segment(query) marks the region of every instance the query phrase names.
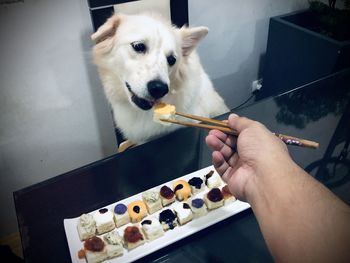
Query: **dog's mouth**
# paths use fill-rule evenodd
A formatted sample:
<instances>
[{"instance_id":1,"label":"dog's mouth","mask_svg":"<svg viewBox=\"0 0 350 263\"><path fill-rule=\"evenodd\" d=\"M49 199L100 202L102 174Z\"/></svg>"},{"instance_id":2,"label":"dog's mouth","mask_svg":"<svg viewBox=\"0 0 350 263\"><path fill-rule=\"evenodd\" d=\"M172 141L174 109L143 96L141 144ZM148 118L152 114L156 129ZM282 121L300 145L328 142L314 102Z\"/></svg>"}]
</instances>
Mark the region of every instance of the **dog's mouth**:
<instances>
[{"instance_id":1,"label":"dog's mouth","mask_svg":"<svg viewBox=\"0 0 350 263\"><path fill-rule=\"evenodd\" d=\"M137 107L138 106L140 109L145 110L150 110L153 106L155 103L155 101L153 100L148 100L144 98L142 98L138 96L132 91L131 87L128 82L125 82L127 88L131 95L131 99Z\"/></svg>"}]
</instances>

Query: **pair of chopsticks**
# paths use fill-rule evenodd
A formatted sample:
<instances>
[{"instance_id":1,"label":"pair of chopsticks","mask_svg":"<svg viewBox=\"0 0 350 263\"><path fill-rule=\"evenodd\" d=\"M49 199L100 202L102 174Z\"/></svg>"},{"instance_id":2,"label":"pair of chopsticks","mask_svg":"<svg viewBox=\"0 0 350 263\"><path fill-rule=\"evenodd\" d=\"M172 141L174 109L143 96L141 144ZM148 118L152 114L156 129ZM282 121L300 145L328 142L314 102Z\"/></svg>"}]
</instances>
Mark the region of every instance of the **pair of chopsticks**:
<instances>
[{"instance_id":1,"label":"pair of chopsticks","mask_svg":"<svg viewBox=\"0 0 350 263\"><path fill-rule=\"evenodd\" d=\"M223 121L208 118L180 112L176 112L175 115L181 116L187 118L197 120L203 122L207 122L205 123L201 123L187 122L174 119L159 119L162 121L175 124L192 127L207 129L214 129L219 130L229 135L238 136L238 132L229 127L227 123ZM291 136L278 133L272 133L276 136L282 140L285 144L311 148L315 149L319 147L319 143L312 141ZM211 123L207 125L206 123Z\"/></svg>"}]
</instances>

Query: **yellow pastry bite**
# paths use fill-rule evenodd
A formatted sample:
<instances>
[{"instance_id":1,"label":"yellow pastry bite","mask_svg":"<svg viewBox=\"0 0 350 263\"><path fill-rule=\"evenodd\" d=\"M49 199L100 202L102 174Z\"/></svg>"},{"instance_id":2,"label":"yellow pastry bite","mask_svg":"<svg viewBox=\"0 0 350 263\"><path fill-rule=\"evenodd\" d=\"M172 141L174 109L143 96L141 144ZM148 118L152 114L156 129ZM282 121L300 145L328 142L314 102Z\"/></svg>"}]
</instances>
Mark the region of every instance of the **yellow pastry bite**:
<instances>
[{"instance_id":1,"label":"yellow pastry bite","mask_svg":"<svg viewBox=\"0 0 350 263\"><path fill-rule=\"evenodd\" d=\"M174 192L176 196L179 201L186 200L190 197L191 193L191 188L189 184L186 181L182 180L178 180L174 182L173 186Z\"/></svg>"},{"instance_id":2,"label":"yellow pastry bite","mask_svg":"<svg viewBox=\"0 0 350 263\"><path fill-rule=\"evenodd\" d=\"M154 112L153 119L154 121L164 125L169 125L171 124L160 120L161 119L173 119L175 115L176 111L176 109L174 105L162 103L157 103L154 107Z\"/></svg>"},{"instance_id":3,"label":"yellow pastry bite","mask_svg":"<svg viewBox=\"0 0 350 263\"><path fill-rule=\"evenodd\" d=\"M147 209L145 204L143 201L137 200L138 201L131 202L128 206L128 212L133 223L140 222L147 214Z\"/></svg>"}]
</instances>

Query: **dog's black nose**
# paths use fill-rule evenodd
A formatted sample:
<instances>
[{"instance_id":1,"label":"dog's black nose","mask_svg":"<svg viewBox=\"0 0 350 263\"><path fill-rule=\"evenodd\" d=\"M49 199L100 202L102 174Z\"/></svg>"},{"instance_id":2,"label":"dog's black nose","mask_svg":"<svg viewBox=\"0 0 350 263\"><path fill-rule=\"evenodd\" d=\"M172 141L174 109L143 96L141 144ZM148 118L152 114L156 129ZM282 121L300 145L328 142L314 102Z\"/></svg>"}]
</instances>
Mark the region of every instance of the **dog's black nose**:
<instances>
[{"instance_id":1,"label":"dog's black nose","mask_svg":"<svg viewBox=\"0 0 350 263\"><path fill-rule=\"evenodd\" d=\"M169 90L168 85L163 82L159 80L155 80L148 82L147 87L147 88L150 94L154 99L158 99L164 96L168 93Z\"/></svg>"}]
</instances>

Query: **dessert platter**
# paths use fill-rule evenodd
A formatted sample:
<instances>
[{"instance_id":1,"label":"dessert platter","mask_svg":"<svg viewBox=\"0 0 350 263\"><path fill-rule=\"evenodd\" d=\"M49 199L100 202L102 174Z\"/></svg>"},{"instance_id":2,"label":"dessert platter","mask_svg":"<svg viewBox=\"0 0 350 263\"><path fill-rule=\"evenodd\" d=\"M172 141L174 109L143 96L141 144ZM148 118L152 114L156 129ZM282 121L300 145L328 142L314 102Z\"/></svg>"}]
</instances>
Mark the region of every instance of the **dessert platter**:
<instances>
[{"instance_id":1,"label":"dessert platter","mask_svg":"<svg viewBox=\"0 0 350 263\"><path fill-rule=\"evenodd\" d=\"M240 212L249 208L249 204L238 200L230 194L227 187L215 170L212 165L203 169L196 171L135 195L94 211L87 211L77 218L64 219L64 226L72 262L88 263L103 262L117 263L134 261L199 231Z\"/></svg>"}]
</instances>

